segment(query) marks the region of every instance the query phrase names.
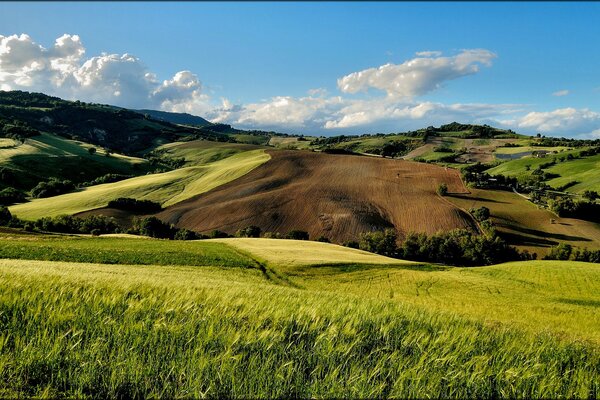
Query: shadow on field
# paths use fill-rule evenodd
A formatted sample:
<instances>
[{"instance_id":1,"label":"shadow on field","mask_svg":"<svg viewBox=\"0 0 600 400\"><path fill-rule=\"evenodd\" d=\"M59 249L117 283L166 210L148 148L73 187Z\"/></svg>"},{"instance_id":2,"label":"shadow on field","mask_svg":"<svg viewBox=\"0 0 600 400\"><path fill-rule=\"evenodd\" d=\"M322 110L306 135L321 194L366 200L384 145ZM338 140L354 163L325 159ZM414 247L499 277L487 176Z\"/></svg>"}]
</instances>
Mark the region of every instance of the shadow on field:
<instances>
[{"instance_id":1,"label":"shadow on field","mask_svg":"<svg viewBox=\"0 0 600 400\"><path fill-rule=\"evenodd\" d=\"M542 237L551 238L559 240L572 241L580 241L588 242L593 241L585 237L568 235L555 233L546 232L539 230L515 226L506 227L526 234Z\"/></svg>"},{"instance_id":2,"label":"shadow on field","mask_svg":"<svg viewBox=\"0 0 600 400\"><path fill-rule=\"evenodd\" d=\"M392 269L396 270L400 269L427 272L435 272L448 270L453 267L428 264L405 265L363 264L352 264L342 263L338 264L334 263L329 263L327 264L321 264L306 266L295 268L292 274L296 273L305 274L323 274L327 273L331 274L342 273L348 273L369 270L373 270L377 269L381 270L385 269L387 270Z\"/></svg>"},{"instance_id":3,"label":"shadow on field","mask_svg":"<svg viewBox=\"0 0 600 400\"><path fill-rule=\"evenodd\" d=\"M491 203L506 204L508 204L508 202L500 201L492 199L485 198L474 196L469 196L460 194L456 194L448 193L449 197L450 197L471 201L475 201Z\"/></svg>"},{"instance_id":4,"label":"shadow on field","mask_svg":"<svg viewBox=\"0 0 600 400\"><path fill-rule=\"evenodd\" d=\"M581 299L560 298L556 300L562 303L574 305L591 307L595 308L599 308L600 306L600 301L597 300Z\"/></svg>"}]
</instances>

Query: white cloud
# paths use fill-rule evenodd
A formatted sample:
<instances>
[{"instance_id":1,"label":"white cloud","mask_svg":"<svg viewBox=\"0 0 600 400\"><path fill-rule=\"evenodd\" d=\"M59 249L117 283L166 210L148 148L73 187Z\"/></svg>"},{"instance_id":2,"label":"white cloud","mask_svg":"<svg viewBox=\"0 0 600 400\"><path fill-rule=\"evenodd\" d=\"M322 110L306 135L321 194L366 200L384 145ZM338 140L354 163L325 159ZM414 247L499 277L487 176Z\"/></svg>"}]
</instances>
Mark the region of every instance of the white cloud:
<instances>
[{"instance_id":1,"label":"white cloud","mask_svg":"<svg viewBox=\"0 0 600 400\"><path fill-rule=\"evenodd\" d=\"M438 57L442 55L443 53L440 51L420 51L422 52L417 52L414 54L420 57Z\"/></svg>"},{"instance_id":2,"label":"white cloud","mask_svg":"<svg viewBox=\"0 0 600 400\"><path fill-rule=\"evenodd\" d=\"M546 134L577 135L593 135L600 131L600 113L592 111L588 109L564 108L546 112L531 112L517 119L501 121L504 125L511 125L525 130L530 133L538 132Z\"/></svg>"},{"instance_id":3,"label":"white cloud","mask_svg":"<svg viewBox=\"0 0 600 400\"><path fill-rule=\"evenodd\" d=\"M566 90L560 90L553 93L552 94L553 96L560 97L565 96L571 93L569 92L571 91L564 89Z\"/></svg>"},{"instance_id":4,"label":"white cloud","mask_svg":"<svg viewBox=\"0 0 600 400\"><path fill-rule=\"evenodd\" d=\"M477 73L481 65L490 66L496 55L490 51L483 49L464 50L453 57L442 57L433 52L423 52L424 56L412 59L400 64L388 64L375 68L371 68L350 74L338 79L338 88L345 93L356 93L373 88L384 91L391 97L408 98L425 94L440 87L444 82Z\"/></svg>"},{"instance_id":5,"label":"white cloud","mask_svg":"<svg viewBox=\"0 0 600 400\"><path fill-rule=\"evenodd\" d=\"M203 113L208 110L209 97L202 92L202 85L197 76L189 71L178 71L171 79L160 82L153 73L149 71L139 58L129 54L104 54L84 59L85 49L78 35L64 35L57 39L52 47L47 49L36 43L26 34L19 35L0 36L0 89L5 90L35 90L69 99L106 103L133 108L156 108L168 110Z\"/></svg>"}]
</instances>

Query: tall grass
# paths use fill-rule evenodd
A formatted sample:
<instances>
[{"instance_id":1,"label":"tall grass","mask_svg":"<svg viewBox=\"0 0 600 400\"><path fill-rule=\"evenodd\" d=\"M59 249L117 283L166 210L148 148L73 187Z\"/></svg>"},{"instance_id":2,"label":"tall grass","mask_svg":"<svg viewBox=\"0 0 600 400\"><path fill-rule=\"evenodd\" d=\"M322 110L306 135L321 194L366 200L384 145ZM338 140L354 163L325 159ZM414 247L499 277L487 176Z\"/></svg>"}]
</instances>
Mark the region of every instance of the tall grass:
<instances>
[{"instance_id":1,"label":"tall grass","mask_svg":"<svg viewBox=\"0 0 600 400\"><path fill-rule=\"evenodd\" d=\"M452 315L427 311L422 308L338 293L292 289L264 283L256 271L170 267L109 266L0 259L0 394L7 396L146 397L568 397L599 397L600 353L597 347L583 342L565 342L546 335L531 335L514 329L471 322Z\"/></svg>"}]
</instances>

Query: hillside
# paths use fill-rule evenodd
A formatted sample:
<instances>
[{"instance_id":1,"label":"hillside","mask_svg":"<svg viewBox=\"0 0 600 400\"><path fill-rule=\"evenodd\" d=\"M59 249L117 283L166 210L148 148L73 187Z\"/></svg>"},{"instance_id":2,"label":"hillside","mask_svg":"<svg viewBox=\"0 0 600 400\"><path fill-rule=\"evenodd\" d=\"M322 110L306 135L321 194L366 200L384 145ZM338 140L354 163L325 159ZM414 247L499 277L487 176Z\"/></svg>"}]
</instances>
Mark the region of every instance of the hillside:
<instances>
[{"instance_id":1,"label":"hillside","mask_svg":"<svg viewBox=\"0 0 600 400\"><path fill-rule=\"evenodd\" d=\"M269 159L262 149L253 146L203 141L190 141L192 142L173 143L157 148L160 152L174 158L185 158L186 163L183 167L171 171L140 176L116 182L92 186L79 191L49 198L39 199L10 207L11 213L22 219L33 220L46 216L55 216L63 214L75 214L99 208L105 207L109 201L121 197L127 197L155 201L165 206L173 204L207 191L240 177ZM127 217L109 210L104 210L100 213L109 216L117 216L126 222Z\"/></svg>"},{"instance_id":2,"label":"hillside","mask_svg":"<svg viewBox=\"0 0 600 400\"><path fill-rule=\"evenodd\" d=\"M52 177L71 180L76 183L87 182L106 174L137 175L146 174L154 169L146 159L114 153L107 154L106 150L86 143L44 133L27 139L25 143L12 139L0 138L0 168L3 172L0 182L0 188L8 186L23 190L29 190L41 181L45 181ZM95 148L95 152L91 155L90 148Z\"/></svg>"},{"instance_id":3,"label":"hillside","mask_svg":"<svg viewBox=\"0 0 600 400\"><path fill-rule=\"evenodd\" d=\"M583 220L568 218L561 218L549 211L538 207L518 194L512 192L496 190L470 189L471 194L452 195L447 197L448 200L460 207L466 209L486 207L490 210L492 221L500 236L509 243L521 249L537 253L540 258L548 253L550 247L565 243L579 248L600 249L600 224Z\"/></svg>"},{"instance_id":4,"label":"hillside","mask_svg":"<svg viewBox=\"0 0 600 400\"><path fill-rule=\"evenodd\" d=\"M204 194L173 205L157 216L178 226L202 232L218 229L230 233L250 225L258 225L264 231L285 233L294 229L306 230L314 239L322 235L337 243L356 239L361 232L395 227L403 235L410 231L434 233L439 230L459 228L476 229L472 217L435 194L437 186L444 181L452 192L463 194L466 190L457 171L436 166L403 161L360 156L336 155L312 152L279 150L269 152L271 160L244 176Z\"/></svg>"},{"instance_id":5,"label":"hillside","mask_svg":"<svg viewBox=\"0 0 600 400\"><path fill-rule=\"evenodd\" d=\"M42 132L101 146L117 152L133 153L141 151L194 134L198 133L196 129L181 127L168 122L148 118L137 112L113 106L79 102L68 101L38 93L32 93L16 91L0 91L0 128L16 125L18 127L11 130Z\"/></svg>"}]
</instances>

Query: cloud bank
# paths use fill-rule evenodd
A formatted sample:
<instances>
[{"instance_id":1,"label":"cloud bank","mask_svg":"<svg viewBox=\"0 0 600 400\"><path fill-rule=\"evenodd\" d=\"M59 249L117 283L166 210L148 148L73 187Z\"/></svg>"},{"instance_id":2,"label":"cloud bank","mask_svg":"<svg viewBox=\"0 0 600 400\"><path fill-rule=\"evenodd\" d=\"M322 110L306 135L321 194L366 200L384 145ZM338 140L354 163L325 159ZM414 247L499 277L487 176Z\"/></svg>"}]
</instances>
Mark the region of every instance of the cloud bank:
<instances>
[{"instance_id":1,"label":"cloud bank","mask_svg":"<svg viewBox=\"0 0 600 400\"><path fill-rule=\"evenodd\" d=\"M38 91L68 99L111 104L132 108L152 108L167 111L186 112L202 116L214 122L228 123L243 128L269 129L293 133L316 134L368 133L399 131L454 121L495 124L527 133L566 135L600 136L600 113L587 109L565 108L547 111L533 111L530 106L515 104L447 104L420 99L451 81L478 74L485 67L491 67L498 55L487 49L464 49L453 55L445 55L441 52L428 50L416 53L415 57L398 64L387 64L350 73L337 78L338 94L330 94L323 88L309 89L306 95L297 97L280 95L258 102L243 104L233 104L227 99L214 100L206 93L199 77L191 71L181 70L168 79L161 80L138 58L131 54L102 54L89 57L79 36L66 34L58 38L50 48L43 47L26 34L0 36L0 90L17 90ZM553 96L566 96L569 90L559 90Z\"/></svg>"}]
</instances>

